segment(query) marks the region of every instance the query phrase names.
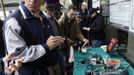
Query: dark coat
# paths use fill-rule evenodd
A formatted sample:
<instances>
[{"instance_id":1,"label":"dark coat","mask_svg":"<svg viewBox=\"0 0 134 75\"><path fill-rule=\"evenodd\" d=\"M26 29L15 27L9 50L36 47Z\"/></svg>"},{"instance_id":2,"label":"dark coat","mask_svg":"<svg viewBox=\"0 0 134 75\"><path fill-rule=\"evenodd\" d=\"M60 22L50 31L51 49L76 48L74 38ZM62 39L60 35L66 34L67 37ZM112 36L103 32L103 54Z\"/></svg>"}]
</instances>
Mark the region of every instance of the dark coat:
<instances>
[{"instance_id":1,"label":"dark coat","mask_svg":"<svg viewBox=\"0 0 134 75\"><path fill-rule=\"evenodd\" d=\"M101 15L97 13L97 15L89 21L91 23L87 23L91 25L89 25L91 29L90 28L90 33L89 36L90 34L90 39L93 40L104 40L105 38L105 30L104 19Z\"/></svg>"}]
</instances>

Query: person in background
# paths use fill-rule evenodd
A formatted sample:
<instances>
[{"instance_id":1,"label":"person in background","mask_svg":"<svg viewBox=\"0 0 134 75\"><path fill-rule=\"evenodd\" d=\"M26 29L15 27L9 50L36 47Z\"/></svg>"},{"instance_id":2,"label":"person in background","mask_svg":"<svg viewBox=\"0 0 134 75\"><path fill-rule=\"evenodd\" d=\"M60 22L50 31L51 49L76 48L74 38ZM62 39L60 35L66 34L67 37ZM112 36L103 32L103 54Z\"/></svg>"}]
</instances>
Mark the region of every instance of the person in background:
<instances>
[{"instance_id":1,"label":"person in background","mask_svg":"<svg viewBox=\"0 0 134 75\"><path fill-rule=\"evenodd\" d=\"M46 10L47 8L46 15L50 22L52 26L52 28L54 31L54 35L56 36L60 36L59 29L58 21L57 20L56 15L59 15L57 14L56 14L58 10L56 9L60 9L62 6L59 2L59 0L45 0L46 4ZM57 48L59 49L58 54L59 52L59 62L60 60L59 64L61 71L61 75L65 75L65 65L63 52L63 48L64 47L60 46ZM54 67L50 67L48 68L51 73L50 75L60 75L58 74L54 74L54 72L58 73L57 72L58 69Z\"/></svg>"},{"instance_id":2,"label":"person in background","mask_svg":"<svg viewBox=\"0 0 134 75\"><path fill-rule=\"evenodd\" d=\"M85 42L86 40L86 42L89 40L85 39L85 38L81 32L79 28L79 24L77 22L75 18L76 16L76 10L75 6L71 5L70 5L67 10L67 12L66 12L62 15L58 21L59 25L59 27L61 35L73 41L77 41L78 38L79 40Z\"/></svg>"},{"instance_id":3,"label":"person in background","mask_svg":"<svg viewBox=\"0 0 134 75\"><path fill-rule=\"evenodd\" d=\"M95 47L99 47L104 43L105 35L105 29L104 20L103 16L100 16L102 15L97 12L99 10L98 6L97 8L91 8L89 11L90 19L91 20L87 22L87 25L89 25L89 27L85 28L84 29L89 32L91 42L91 46L94 48Z\"/></svg>"},{"instance_id":4,"label":"person in background","mask_svg":"<svg viewBox=\"0 0 134 75\"><path fill-rule=\"evenodd\" d=\"M81 3L85 0L69 0L72 1L73 5L75 6L77 11L81 8L80 7Z\"/></svg>"},{"instance_id":5,"label":"person in background","mask_svg":"<svg viewBox=\"0 0 134 75\"><path fill-rule=\"evenodd\" d=\"M55 17L57 21L61 16L62 14L62 10L61 12L63 5L59 3L61 1L57 0L47 0L45 1L46 3L46 8L48 11L47 7L53 7L53 9L57 9L53 11L53 14Z\"/></svg>"},{"instance_id":6,"label":"person in background","mask_svg":"<svg viewBox=\"0 0 134 75\"><path fill-rule=\"evenodd\" d=\"M44 0L24 0L24 2L20 4L18 9L12 14L8 17L5 20L3 29L6 48L6 49L9 54L13 52L14 54L14 59L21 58L19 57L24 57L24 62L18 71L20 75L49 75L48 69L47 69L48 67L53 66L57 67L59 61L57 47L63 43L64 42L64 38L61 36L55 36L54 33L53 29L52 29L50 21L49 21L40 9L41 4L44 3ZM59 75L61 75L60 73Z\"/></svg>"},{"instance_id":7,"label":"person in background","mask_svg":"<svg viewBox=\"0 0 134 75\"><path fill-rule=\"evenodd\" d=\"M86 25L88 12L88 7L86 2L82 2L81 5L80 13L81 17L81 24L80 25L81 31L86 39L90 38L89 37L88 34L89 33L82 28L87 27L89 26Z\"/></svg>"},{"instance_id":8,"label":"person in background","mask_svg":"<svg viewBox=\"0 0 134 75\"><path fill-rule=\"evenodd\" d=\"M85 21L87 17L88 13L88 7L86 2L82 2L80 12L80 16L81 14L82 21Z\"/></svg>"},{"instance_id":9,"label":"person in background","mask_svg":"<svg viewBox=\"0 0 134 75\"><path fill-rule=\"evenodd\" d=\"M87 42L88 40L84 38L84 37L79 28L79 24L77 22L75 18L76 16L76 10L75 6L71 5L70 5L67 10L67 12L66 12L62 15L58 21L59 25L59 29L60 29L61 36L65 37L65 48L63 48L67 50L64 50L64 52L66 63L69 63L69 57L70 49L70 45L72 41L77 42L79 42L79 40L83 42ZM67 74L70 75L72 74Z\"/></svg>"}]
</instances>

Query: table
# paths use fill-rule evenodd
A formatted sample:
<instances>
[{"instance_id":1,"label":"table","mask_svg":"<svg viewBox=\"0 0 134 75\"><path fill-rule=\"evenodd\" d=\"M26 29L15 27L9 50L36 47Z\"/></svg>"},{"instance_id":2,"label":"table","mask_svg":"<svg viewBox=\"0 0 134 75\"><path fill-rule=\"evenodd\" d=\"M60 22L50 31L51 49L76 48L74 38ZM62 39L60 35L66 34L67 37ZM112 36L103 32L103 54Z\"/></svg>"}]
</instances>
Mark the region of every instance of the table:
<instances>
[{"instance_id":1,"label":"table","mask_svg":"<svg viewBox=\"0 0 134 75\"><path fill-rule=\"evenodd\" d=\"M73 75L85 75L85 70L86 72L87 66L91 67L87 64L82 64L82 61L86 60L88 56L89 57L92 56L94 54L100 55L102 58L106 58L111 57L108 53L104 52L105 51L100 48L91 48L87 49L87 52L85 53L80 52L76 51L74 53L74 64L73 71ZM124 67L128 65L129 65L129 63L117 53L118 56L114 56L111 58L115 58L120 60L121 61L121 65L120 66ZM128 71L129 75L134 75L134 70L130 65L127 70Z\"/></svg>"}]
</instances>

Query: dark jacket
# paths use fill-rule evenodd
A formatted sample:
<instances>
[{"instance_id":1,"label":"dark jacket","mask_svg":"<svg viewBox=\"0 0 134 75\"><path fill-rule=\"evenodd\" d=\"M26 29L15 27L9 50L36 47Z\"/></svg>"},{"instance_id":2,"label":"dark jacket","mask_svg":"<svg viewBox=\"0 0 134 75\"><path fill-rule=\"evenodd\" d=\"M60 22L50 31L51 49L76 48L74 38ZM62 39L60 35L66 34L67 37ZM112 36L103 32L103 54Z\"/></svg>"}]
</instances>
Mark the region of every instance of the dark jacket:
<instances>
[{"instance_id":1,"label":"dark jacket","mask_svg":"<svg viewBox=\"0 0 134 75\"><path fill-rule=\"evenodd\" d=\"M42 21L38 18L33 16L24 5L25 4L21 4L19 9L15 11L15 13L10 16L5 20L4 31L9 33L6 36L5 34L5 39L8 52L10 52L11 48L15 53L15 57L19 56L21 57L25 57L24 61L26 62L20 67L19 72L22 75L38 75L38 72L40 72L40 75L47 75L46 67L54 65L59 61L58 56L58 52L55 50L53 50L49 51L48 46L46 44L47 39L52 35L54 34L53 30L52 29L51 24L47 18L46 18L42 12L40 12L40 16L42 17ZM14 16L14 14L18 16L19 17L21 21L17 20L13 20ZM12 23L11 24L7 24L12 21ZM12 37L9 37L9 35L12 35ZM23 12L22 14L22 10L23 8ZM17 21L18 23L15 22ZM18 39L13 39L16 38ZM9 31L11 32L8 32Z\"/></svg>"},{"instance_id":2,"label":"dark jacket","mask_svg":"<svg viewBox=\"0 0 134 75\"><path fill-rule=\"evenodd\" d=\"M97 14L94 18L90 19L90 21L88 22L91 22L86 24L90 24L89 25L91 29L90 30L90 34L89 35L91 40L104 40L105 36L105 30L104 19L98 12Z\"/></svg>"},{"instance_id":3,"label":"dark jacket","mask_svg":"<svg viewBox=\"0 0 134 75\"><path fill-rule=\"evenodd\" d=\"M57 47L57 48L59 55L59 62L60 60L59 64L61 69L61 75L64 75L65 73L65 69L64 56L63 52L64 48L63 47L64 45L63 44ZM54 35L56 36L60 36L59 29L59 27L57 19L53 16L52 15L50 16L51 15L46 15L50 22L52 26L52 28L54 31Z\"/></svg>"}]
</instances>

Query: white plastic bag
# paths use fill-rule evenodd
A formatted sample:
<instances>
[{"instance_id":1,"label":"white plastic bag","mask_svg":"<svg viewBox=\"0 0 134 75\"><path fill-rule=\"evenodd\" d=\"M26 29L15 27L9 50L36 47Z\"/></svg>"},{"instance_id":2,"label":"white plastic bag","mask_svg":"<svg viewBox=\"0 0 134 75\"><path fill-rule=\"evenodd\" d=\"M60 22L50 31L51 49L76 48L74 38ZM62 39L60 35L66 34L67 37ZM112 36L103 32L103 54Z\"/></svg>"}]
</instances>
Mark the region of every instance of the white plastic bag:
<instances>
[{"instance_id":1,"label":"white plastic bag","mask_svg":"<svg viewBox=\"0 0 134 75\"><path fill-rule=\"evenodd\" d=\"M70 50L69 59L69 63L75 62L74 61L74 51L73 46L70 46Z\"/></svg>"}]
</instances>

